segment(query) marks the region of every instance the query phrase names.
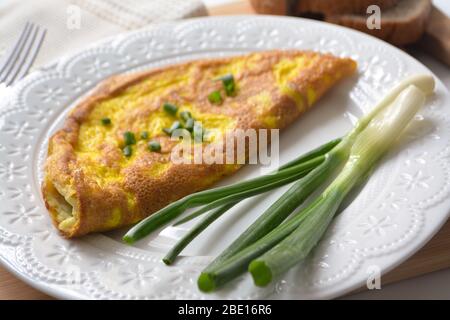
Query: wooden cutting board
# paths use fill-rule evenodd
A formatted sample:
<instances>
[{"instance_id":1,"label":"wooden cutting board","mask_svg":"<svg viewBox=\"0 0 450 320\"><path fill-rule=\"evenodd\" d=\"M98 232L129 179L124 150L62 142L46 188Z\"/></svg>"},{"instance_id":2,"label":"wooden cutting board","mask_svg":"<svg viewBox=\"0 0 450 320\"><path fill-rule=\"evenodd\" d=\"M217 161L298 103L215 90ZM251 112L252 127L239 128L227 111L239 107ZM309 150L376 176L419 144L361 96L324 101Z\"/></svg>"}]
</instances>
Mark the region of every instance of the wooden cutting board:
<instances>
[{"instance_id":1,"label":"wooden cutting board","mask_svg":"<svg viewBox=\"0 0 450 320\"><path fill-rule=\"evenodd\" d=\"M432 240L425 245L421 250L397 268L386 275L382 277L382 285L414 277L446 268L450 268L450 219ZM29 286L14 276L1 266L0 269L0 299L53 299ZM210 8L210 15L253 14L255 13L247 0L237 1L232 4Z\"/></svg>"}]
</instances>

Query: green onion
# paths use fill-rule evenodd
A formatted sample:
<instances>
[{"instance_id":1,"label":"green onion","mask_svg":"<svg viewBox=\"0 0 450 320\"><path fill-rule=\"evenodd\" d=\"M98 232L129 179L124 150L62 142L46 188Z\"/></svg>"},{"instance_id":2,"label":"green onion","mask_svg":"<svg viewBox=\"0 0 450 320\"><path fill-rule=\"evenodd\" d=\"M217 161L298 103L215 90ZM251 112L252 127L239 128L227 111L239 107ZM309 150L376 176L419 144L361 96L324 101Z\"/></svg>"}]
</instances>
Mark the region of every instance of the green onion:
<instances>
[{"instance_id":1,"label":"green onion","mask_svg":"<svg viewBox=\"0 0 450 320\"><path fill-rule=\"evenodd\" d=\"M130 132L131 131L127 131L123 134L124 140L124 142L126 146L135 144L136 142L135 136L134 133Z\"/></svg>"},{"instance_id":2,"label":"green onion","mask_svg":"<svg viewBox=\"0 0 450 320\"><path fill-rule=\"evenodd\" d=\"M132 154L132 149L131 145L126 145L123 149L123 153L125 157L130 157Z\"/></svg>"},{"instance_id":3,"label":"green onion","mask_svg":"<svg viewBox=\"0 0 450 320\"><path fill-rule=\"evenodd\" d=\"M153 152L159 152L161 150L161 146L159 142L155 140L153 140L148 143L148 149Z\"/></svg>"},{"instance_id":4,"label":"green onion","mask_svg":"<svg viewBox=\"0 0 450 320\"><path fill-rule=\"evenodd\" d=\"M170 136L175 130L183 128L180 122L178 121L174 121L170 128L163 128L163 132Z\"/></svg>"},{"instance_id":5,"label":"green onion","mask_svg":"<svg viewBox=\"0 0 450 320\"><path fill-rule=\"evenodd\" d=\"M188 119L187 119L184 125L184 128L191 132L193 131L194 127L194 119L190 118Z\"/></svg>"},{"instance_id":6,"label":"green onion","mask_svg":"<svg viewBox=\"0 0 450 320\"><path fill-rule=\"evenodd\" d=\"M337 190L330 190L320 196L320 199L303 211L302 219L297 226L288 230L292 233L284 232L280 242L274 247L268 251L276 242L272 242L267 246L267 241L270 237L263 238L258 244L266 242L265 250L253 251L250 259L246 260L246 264L253 258L261 254L264 254L255 260L251 261L248 268L253 277L255 284L259 286L264 286L268 284L277 273L285 271L304 258L308 255L310 251L322 236L340 205L346 194ZM275 260L285 265L282 266L276 263L271 264ZM289 252L285 251L289 243L291 246ZM294 244L292 240L295 238L299 241ZM247 247L248 251L252 251L252 247ZM275 234L280 229L274 229Z\"/></svg>"},{"instance_id":7,"label":"green onion","mask_svg":"<svg viewBox=\"0 0 450 320\"><path fill-rule=\"evenodd\" d=\"M309 161L321 157L339 143L342 139L335 139L289 162L283 166L276 172L227 186L206 190L189 195L168 205L137 224L127 232L123 239L126 243L133 243L141 239L149 234L153 231L167 224L183 213L186 209L215 201L221 198L251 189L263 186L267 184L283 180L283 183L288 183L294 181L291 177L299 170L303 171L306 167L312 169L320 163L315 162L304 165Z\"/></svg>"},{"instance_id":8,"label":"green onion","mask_svg":"<svg viewBox=\"0 0 450 320\"><path fill-rule=\"evenodd\" d=\"M141 139L145 139L144 140L148 139L149 135L148 131L143 131L141 134Z\"/></svg>"},{"instance_id":9,"label":"green onion","mask_svg":"<svg viewBox=\"0 0 450 320\"><path fill-rule=\"evenodd\" d=\"M257 286L265 286L274 278L285 272L292 266L305 259L324 233L343 200L354 187L362 182L376 163L389 148L401 133L423 104L425 100L425 94L415 86L411 85L399 94L398 98L384 110L374 117L358 137L351 148L349 159L342 171L329 187L322 194L316 206L307 216L304 222L295 229L289 236L258 258L250 263L249 270Z\"/></svg>"},{"instance_id":10,"label":"green onion","mask_svg":"<svg viewBox=\"0 0 450 320\"><path fill-rule=\"evenodd\" d=\"M210 103L215 104L221 104L223 100L222 99L221 93L218 91L213 91L208 95L208 99Z\"/></svg>"},{"instance_id":11,"label":"green onion","mask_svg":"<svg viewBox=\"0 0 450 320\"><path fill-rule=\"evenodd\" d=\"M183 128L182 127L182 126L180 122L178 121L174 121L171 127L170 128L171 133L173 133L175 130Z\"/></svg>"},{"instance_id":12,"label":"green onion","mask_svg":"<svg viewBox=\"0 0 450 320\"><path fill-rule=\"evenodd\" d=\"M208 266L208 269L215 265L226 259L257 240L264 235L277 226L309 196L315 189L319 185L323 182L339 163L328 159L310 172L309 175L307 170L303 174L304 177L297 182L277 201L249 228L227 249ZM187 222L214 208L219 207L206 216L203 220L194 227L195 231L189 233L178 242L168 255L170 256L169 262L171 263L186 245L188 244L209 225L231 207L241 200L253 195L259 194L265 191L264 188L268 191L276 187L275 182L255 189L246 191L217 200L207 205L199 210L175 223L174 226ZM284 184L280 181L279 185ZM295 195L295 199L291 198Z\"/></svg>"},{"instance_id":13,"label":"green onion","mask_svg":"<svg viewBox=\"0 0 450 320\"><path fill-rule=\"evenodd\" d=\"M164 103L163 106L163 110L167 113L173 116L177 115L178 107L170 103Z\"/></svg>"},{"instance_id":14,"label":"green onion","mask_svg":"<svg viewBox=\"0 0 450 320\"><path fill-rule=\"evenodd\" d=\"M304 167L301 171L300 169L295 173L291 176L283 179L253 188L246 190L241 191L237 193L232 194L211 202L200 209L173 224L176 226L185 223L197 217L210 210L220 206L226 204L237 201L240 201L246 198L254 196L271 190L277 187L287 184L286 181L290 182L296 179L298 179L304 176L311 171L311 167L314 167L318 164L322 163L324 159L323 155L318 157L304 162Z\"/></svg>"},{"instance_id":15,"label":"green onion","mask_svg":"<svg viewBox=\"0 0 450 320\"><path fill-rule=\"evenodd\" d=\"M423 93L409 84L417 84L427 95L433 91L433 79L427 76L410 78L399 85L389 94L368 114L359 120L354 129L342 140L338 146L327 153L327 159L321 166L335 165L349 159L341 173L325 192L304 209L290 219L271 229L272 224L267 222L268 230L258 228L258 224L264 226L264 218L259 219L209 266L203 271L198 280L198 285L201 290L207 292L214 290L241 274L248 267L257 285L266 285L273 277L277 276L308 255L310 251L321 237L342 201L355 185L363 180L367 176L368 172L387 149L393 141L392 137L397 137L413 116L423 102ZM284 197L288 201L293 201L300 195L294 192L291 196ZM276 221L275 225L281 221Z\"/></svg>"},{"instance_id":16,"label":"green onion","mask_svg":"<svg viewBox=\"0 0 450 320\"><path fill-rule=\"evenodd\" d=\"M224 213L237 203L229 203L218 208L212 211L198 224L182 237L170 251L166 255L163 259L163 262L168 265L172 264L176 258L187 245L198 235L212 223L216 220Z\"/></svg>"},{"instance_id":17,"label":"green onion","mask_svg":"<svg viewBox=\"0 0 450 320\"><path fill-rule=\"evenodd\" d=\"M291 219L274 228L270 229L270 225L268 223L269 230L266 232L258 227L266 224L264 220L257 219L257 224L254 224L243 233L239 238L246 242L246 246L238 244L237 240L229 247L215 260L203 270L198 280L199 289L205 292L209 292L214 290L225 284L244 272L251 260L262 254L290 234L300 224L301 224L308 213L303 211L298 213ZM340 160L337 155L329 153L327 157L328 163L333 163ZM274 215L270 214L266 211L265 216L274 219ZM250 242L252 238L259 240ZM256 234L251 234L252 228Z\"/></svg>"},{"instance_id":18,"label":"green onion","mask_svg":"<svg viewBox=\"0 0 450 320\"><path fill-rule=\"evenodd\" d=\"M235 83L234 78L232 74L229 74L219 78L219 80L221 80L223 84L223 86L227 96L233 96L235 93Z\"/></svg>"},{"instance_id":19,"label":"green onion","mask_svg":"<svg viewBox=\"0 0 450 320\"><path fill-rule=\"evenodd\" d=\"M283 180L281 180L274 183L270 183L251 190L246 190L212 202L202 208L179 220L172 225L176 226L181 225L222 204L231 202L235 200L241 200L257 194L259 194L285 184ZM297 191L298 197L295 199L300 203L306 198L308 194L314 190L314 187L320 183L334 167L333 165L326 165L329 161L322 163L312 171L311 175L303 180L300 185L295 185L282 197L275 203L285 203L284 197L299 189L304 191L305 193L301 195L301 191ZM254 233L258 228L266 229L267 224L273 224L272 219L277 220L291 212L287 207L280 206L279 210L274 212L270 215L263 214L260 219L261 220L254 223L259 227L253 226L250 228ZM311 156L319 157L321 155L313 151L299 158L306 162L313 159ZM329 142L329 143L325 145L327 149L322 149L323 152L330 151L337 143L340 139ZM294 160L278 168L278 170L286 169L298 163ZM239 238L235 242L245 246L246 240ZM247 241L250 243L255 239L251 239ZM268 211L271 211L272 206ZM245 232L251 232L249 230ZM235 248L238 250L241 248ZM284 219L283 217L280 222Z\"/></svg>"},{"instance_id":20,"label":"green onion","mask_svg":"<svg viewBox=\"0 0 450 320\"><path fill-rule=\"evenodd\" d=\"M183 111L179 113L180 118L185 121L190 120L188 119L193 119L192 116L192 114L188 111Z\"/></svg>"},{"instance_id":21,"label":"green onion","mask_svg":"<svg viewBox=\"0 0 450 320\"><path fill-rule=\"evenodd\" d=\"M111 123L111 119L106 117L101 119L101 123L106 126L106 125L110 125Z\"/></svg>"},{"instance_id":22,"label":"green onion","mask_svg":"<svg viewBox=\"0 0 450 320\"><path fill-rule=\"evenodd\" d=\"M188 111L181 111L179 115L183 122L183 127L189 131L192 132L194 127L194 123L195 121L192 116L192 114Z\"/></svg>"},{"instance_id":23,"label":"green onion","mask_svg":"<svg viewBox=\"0 0 450 320\"><path fill-rule=\"evenodd\" d=\"M208 272L208 270L213 270L214 266L219 264L258 240L279 225L317 189L333 172L345 159L333 156L329 156L325 161L305 176L296 182L275 202L248 228L206 268L204 272Z\"/></svg>"},{"instance_id":24,"label":"green onion","mask_svg":"<svg viewBox=\"0 0 450 320\"><path fill-rule=\"evenodd\" d=\"M227 199L226 196L242 198L240 193L251 194L256 188L261 188L263 192L268 191L265 186L273 183L279 186L289 183L304 175L306 171L311 170L321 162L323 161L323 155L318 157L285 169L275 174L267 175L232 185L203 191L189 195L179 200L174 202L145 219L128 231L123 240L128 243L132 243L140 239L161 226L166 224L177 217L187 209L193 207L219 200L221 205L236 199Z\"/></svg>"}]
</instances>

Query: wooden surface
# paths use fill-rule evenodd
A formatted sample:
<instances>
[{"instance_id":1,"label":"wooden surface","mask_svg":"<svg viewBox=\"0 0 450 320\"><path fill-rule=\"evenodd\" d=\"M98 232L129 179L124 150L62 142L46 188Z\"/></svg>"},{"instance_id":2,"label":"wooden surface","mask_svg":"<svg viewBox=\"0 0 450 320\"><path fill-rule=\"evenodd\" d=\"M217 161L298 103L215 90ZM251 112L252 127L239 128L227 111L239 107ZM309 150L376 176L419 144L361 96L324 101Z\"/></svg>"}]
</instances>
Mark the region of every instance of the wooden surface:
<instances>
[{"instance_id":1,"label":"wooden surface","mask_svg":"<svg viewBox=\"0 0 450 320\"><path fill-rule=\"evenodd\" d=\"M250 4L250 2L246 0L242 0L244 1L235 1L237 2L231 4L213 7L208 10L210 15L229 15L250 14L255 14L255 12Z\"/></svg>"},{"instance_id":2,"label":"wooden surface","mask_svg":"<svg viewBox=\"0 0 450 320\"><path fill-rule=\"evenodd\" d=\"M417 253L404 263L394 270L382 277L382 284L390 283L428 273L450 267L450 222L449 220L437 235ZM52 298L34 289L18 279L0 266L0 299L50 299ZM255 13L247 1L238 1L234 4L217 7L210 9L210 15L250 14Z\"/></svg>"},{"instance_id":3,"label":"wooden surface","mask_svg":"<svg viewBox=\"0 0 450 320\"><path fill-rule=\"evenodd\" d=\"M0 300L7 300L30 299L34 300L39 299L53 299L45 294L36 290L23 282L14 276L5 269L0 266Z\"/></svg>"}]
</instances>

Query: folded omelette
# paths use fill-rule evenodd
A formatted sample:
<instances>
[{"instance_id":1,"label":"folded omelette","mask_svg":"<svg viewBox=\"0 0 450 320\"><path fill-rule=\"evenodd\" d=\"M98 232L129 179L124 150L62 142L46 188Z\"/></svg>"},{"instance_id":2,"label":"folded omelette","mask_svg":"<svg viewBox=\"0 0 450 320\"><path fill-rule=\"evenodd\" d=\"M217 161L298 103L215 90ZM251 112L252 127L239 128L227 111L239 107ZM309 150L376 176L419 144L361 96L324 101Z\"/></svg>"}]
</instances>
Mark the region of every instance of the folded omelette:
<instances>
[{"instance_id":1,"label":"folded omelette","mask_svg":"<svg viewBox=\"0 0 450 320\"><path fill-rule=\"evenodd\" d=\"M105 231L135 223L177 199L210 186L223 177L238 170L241 165L219 164L191 164L171 162L170 152L179 142L172 140L167 132L182 112L201 122L203 127L223 131L237 129L261 129L284 128L308 109L330 88L339 80L354 73L356 69L356 63L350 59L312 52L294 51L266 51L236 57L194 61L135 74L114 76L102 82L70 112L62 128L50 138L45 168L45 176L42 186L43 197L54 224L63 235L70 238L93 232ZM224 90L224 82L215 80L232 75L233 93L229 95ZM202 144L213 143L206 140Z\"/></svg>"}]
</instances>

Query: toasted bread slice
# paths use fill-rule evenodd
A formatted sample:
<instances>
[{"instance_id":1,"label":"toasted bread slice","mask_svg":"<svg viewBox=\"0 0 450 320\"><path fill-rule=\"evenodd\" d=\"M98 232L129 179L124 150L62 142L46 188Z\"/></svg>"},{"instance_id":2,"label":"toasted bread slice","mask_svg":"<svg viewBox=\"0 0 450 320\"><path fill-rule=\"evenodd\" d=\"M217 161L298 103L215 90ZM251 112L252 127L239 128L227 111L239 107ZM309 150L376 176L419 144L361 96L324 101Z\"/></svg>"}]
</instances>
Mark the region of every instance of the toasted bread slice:
<instances>
[{"instance_id":1,"label":"toasted bread slice","mask_svg":"<svg viewBox=\"0 0 450 320\"><path fill-rule=\"evenodd\" d=\"M312 13L317 13L321 14L325 16L333 15L350 14L366 14L367 8L371 5L375 5L379 6L381 10L386 10L398 4L400 0L329 0L298 0L297 9L297 14Z\"/></svg>"},{"instance_id":2,"label":"toasted bread slice","mask_svg":"<svg viewBox=\"0 0 450 320\"><path fill-rule=\"evenodd\" d=\"M310 18L318 18L333 23L356 29L372 35L396 45L400 46L416 42L424 33L431 9L431 0L279 0L268 0L264 1L258 0L252 0L252 5L258 13L268 14L289 15L298 15ZM371 5L378 5L381 10L381 29L369 29L367 26L367 8Z\"/></svg>"},{"instance_id":3,"label":"toasted bread slice","mask_svg":"<svg viewBox=\"0 0 450 320\"><path fill-rule=\"evenodd\" d=\"M177 121L181 121L181 111L189 112L206 130L216 132L219 136L225 134L225 130L269 129L286 127L313 105L323 94L340 80L354 73L356 69L356 63L350 59L312 52L292 51L266 51L235 57L194 61L131 75L119 75L106 80L72 110L62 128L50 138L42 189L45 202L54 223L65 237L81 236L88 233L109 230L134 223L172 202L191 193L208 187L225 176L238 170L242 165L238 163L183 163L172 161L172 150L184 142L171 139L163 130ZM214 79L232 73L235 80L236 92L230 96L225 95L222 82ZM222 92L223 101L220 105L212 103L209 98L210 92ZM214 137L200 143L205 153L211 144L221 145ZM166 101L178 107L178 113L164 111ZM152 140L157 140L160 147L157 151L149 150L148 142ZM233 146L234 154L240 157L240 148Z\"/></svg>"},{"instance_id":4,"label":"toasted bread slice","mask_svg":"<svg viewBox=\"0 0 450 320\"><path fill-rule=\"evenodd\" d=\"M339 24L348 27L353 28L372 35L398 46L410 44L419 40L424 33L431 9L431 0L401 0L397 5L387 10L381 12L381 29L369 29L367 26L367 15L358 15L352 14L334 15L326 16L325 20L329 22Z\"/></svg>"},{"instance_id":5,"label":"toasted bread slice","mask_svg":"<svg viewBox=\"0 0 450 320\"><path fill-rule=\"evenodd\" d=\"M251 0L251 3L256 12L263 14L286 15L294 15L319 14L323 16L345 14L365 14L369 5L378 5L383 11L397 5L400 0Z\"/></svg>"}]
</instances>

